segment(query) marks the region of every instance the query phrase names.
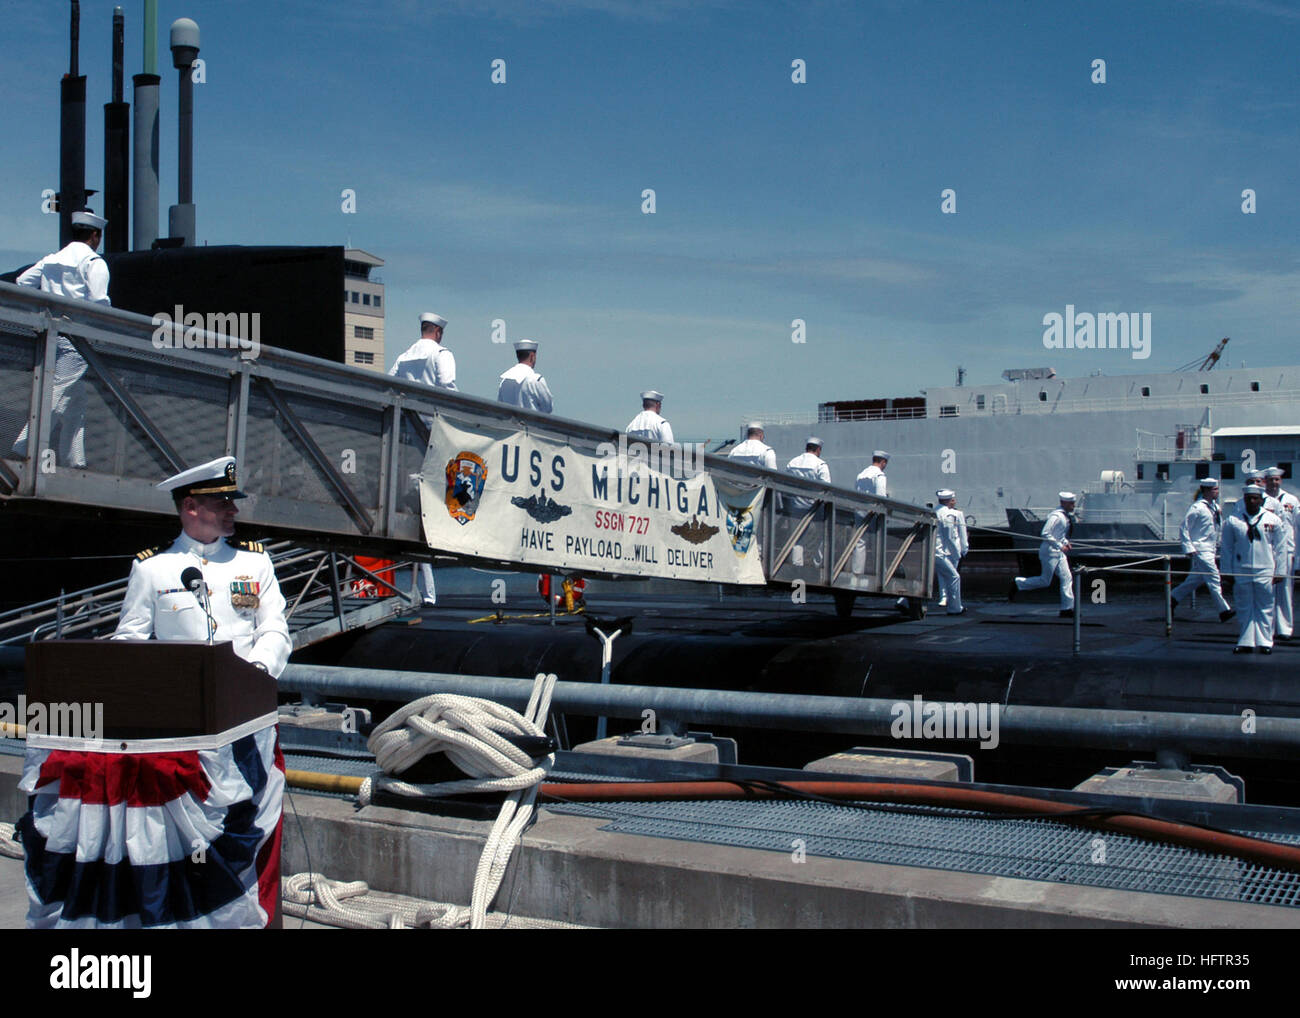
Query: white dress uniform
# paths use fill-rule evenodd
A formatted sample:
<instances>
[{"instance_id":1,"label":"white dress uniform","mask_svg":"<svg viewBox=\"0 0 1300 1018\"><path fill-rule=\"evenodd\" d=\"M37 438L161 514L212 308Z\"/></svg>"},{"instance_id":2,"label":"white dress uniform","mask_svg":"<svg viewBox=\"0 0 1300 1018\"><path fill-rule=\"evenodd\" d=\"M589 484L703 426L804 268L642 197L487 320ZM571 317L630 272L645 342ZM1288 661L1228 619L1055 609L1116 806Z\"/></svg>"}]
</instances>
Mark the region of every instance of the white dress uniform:
<instances>
[{"instance_id":1,"label":"white dress uniform","mask_svg":"<svg viewBox=\"0 0 1300 1018\"><path fill-rule=\"evenodd\" d=\"M137 640L189 640L206 642L208 622L198 595L187 590L180 577L189 566L200 569L207 587L212 616L215 621L214 642L232 642L235 653L249 663L262 663L272 676L278 676L285 667L292 647L284 613L285 605L271 560L260 544L223 538L205 545L183 533L168 548L142 551L133 564L117 628L112 639Z\"/></svg>"},{"instance_id":2,"label":"white dress uniform","mask_svg":"<svg viewBox=\"0 0 1300 1018\"><path fill-rule=\"evenodd\" d=\"M935 563L948 614L960 614L963 610L961 602L961 584L958 565L969 551L968 533L964 513L954 507L941 504L936 511L938 522L936 538Z\"/></svg>"},{"instance_id":3,"label":"white dress uniform","mask_svg":"<svg viewBox=\"0 0 1300 1018\"><path fill-rule=\"evenodd\" d=\"M832 482L829 467L817 454L805 452L790 460L785 470L790 474L826 484ZM814 499L798 496L789 496L785 501L792 512L799 514L807 513L815 503Z\"/></svg>"},{"instance_id":4,"label":"white dress uniform","mask_svg":"<svg viewBox=\"0 0 1300 1018\"><path fill-rule=\"evenodd\" d=\"M400 355L389 372L390 376L418 382L431 386L457 391L455 360L451 351L431 338L424 337L418 340Z\"/></svg>"},{"instance_id":5,"label":"white dress uniform","mask_svg":"<svg viewBox=\"0 0 1300 1018\"><path fill-rule=\"evenodd\" d=\"M498 401L523 408L549 414L553 412L553 397L544 378L526 363L520 362L501 375L497 396Z\"/></svg>"},{"instance_id":6,"label":"white dress uniform","mask_svg":"<svg viewBox=\"0 0 1300 1018\"><path fill-rule=\"evenodd\" d=\"M628 437L635 438L648 442L655 442L665 445L675 444L671 427L668 421L655 411L649 410L642 410L626 427L625 432Z\"/></svg>"},{"instance_id":7,"label":"white dress uniform","mask_svg":"<svg viewBox=\"0 0 1300 1018\"><path fill-rule=\"evenodd\" d=\"M859 474L855 483L856 490L880 497L886 497L887 491L887 483L885 471L877 465L872 464Z\"/></svg>"},{"instance_id":8,"label":"white dress uniform","mask_svg":"<svg viewBox=\"0 0 1300 1018\"><path fill-rule=\"evenodd\" d=\"M1294 609L1292 576L1296 559L1296 528L1300 522L1295 513L1300 504L1296 497L1283 489L1279 489L1279 493L1276 497L1280 510L1274 510L1281 520L1287 535L1286 568L1285 572L1286 578L1275 590L1275 634L1280 637L1289 637L1293 635L1293 615Z\"/></svg>"},{"instance_id":9,"label":"white dress uniform","mask_svg":"<svg viewBox=\"0 0 1300 1018\"><path fill-rule=\"evenodd\" d=\"M1271 648L1273 643L1274 577L1283 575L1286 536L1283 523L1277 515L1265 508L1250 518L1245 515L1244 499L1240 510L1224 519L1220 557L1224 570L1235 575L1234 598L1241 626L1238 647Z\"/></svg>"},{"instance_id":10,"label":"white dress uniform","mask_svg":"<svg viewBox=\"0 0 1300 1018\"><path fill-rule=\"evenodd\" d=\"M50 441L58 464L85 468L84 435L86 393L82 380L87 368L86 363L70 341L61 336L57 341L52 405ZM17 285L41 288L42 292L109 305L109 271L104 259L85 243L75 240L58 252L48 255L17 277ZM28 430L25 425L12 448L14 456L27 456Z\"/></svg>"},{"instance_id":11,"label":"white dress uniform","mask_svg":"<svg viewBox=\"0 0 1300 1018\"><path fill-rule=\"evenodd\" d=\"M827 484L831 481L829 466L816 454L806 451L788 462L786 471L792 475ZM815 499L793 495L783 497L783 507L788 514L802 516L807 513L817 504ZM804 532L803 539L809 542L817 540L812 562L815 567L820 567L822 562L822 543L818 534L819 523L814 520ZM790 563L796 567L804 567L804 547L800 544L791 548Z\"/></svg>"},{"instance_id":12,"label":"white dress uniform","mask_svg":"<svg viewBox=\"0 0 1300 1018\"><path fill-rule=\"evenodd\" d=\"M1207 587L1217 610L1222 614L1231 609L1223 595L1220 573L1215 561L1222 533L1222 513L1219 507L1198 497L1188 509L1182 524L1180 536L1184 553L1191 556L1191 569L1185 580L1171 592L1175 601L1182 601L1191 596L1202 583Z\"/></svg>"},{"instance_id":13,"label":"white dress uniform","mask_svg":"<svg viewBox=\"0 0 1300 1018\"><path fill-rule=\"evenodd\" d=\"M389 371L389 375L457 392L455 359L451 351L432 338L422 337L404 351ZM427 562L419 565L419 585L423 601L427 606L436 603L436 593L432 568ZM426 315L421 318L422 322L429 319L444 327L446 321L437 316ZM426 415L421 415L427 427L432 427L432 419Z\"/></svg>"},{"instance_id":14,"label":"white dress uniform","mask_svg":"<svg viewBox=\"0 0 1300 1018\"><path fill-rule=\"evenodd\" d=\"M873 463L857 476L855 483L856 490L871 495L882 497L887 497L887 483L885 471ZM856 541L851 558L850 569L854 574L862 574L866 567L866 539L864 535ZM856 524L860 525L866 518L866 514L858 513L854 515ZM874 527L863 533L874 533Z\"/></svg>"},{"instance_id":15,"label":"white dress uniform","mask_svg":"<svg viewBox=\"0 0 1300 1018\"><path fill-rule=\"evenodd\" d=\"M759 439L747 439L732 448L727 457L756 467L777 470L777 463L775 451Z\"/></svg>"},{"instance_id":16,"label":"white dress uniform","mask_svg":"<svg viewBox=\"0 0 1300 1018\"><path fill-rule=\"evenodd\" d=\"M1062 546L1067 543L1072 527L1072 519L1063 508L1057 507L1049 515L1042 529L1039 556L1043 568L1040 576L1032 578L1016 577L1014 583L1020 591L1039 589L1049 586L1054 576L1059 579L1061 611L1072 610L1074 606L1074 596L1072 588L1072 575L1068 560Z\"/></svg>"}]
</instances>

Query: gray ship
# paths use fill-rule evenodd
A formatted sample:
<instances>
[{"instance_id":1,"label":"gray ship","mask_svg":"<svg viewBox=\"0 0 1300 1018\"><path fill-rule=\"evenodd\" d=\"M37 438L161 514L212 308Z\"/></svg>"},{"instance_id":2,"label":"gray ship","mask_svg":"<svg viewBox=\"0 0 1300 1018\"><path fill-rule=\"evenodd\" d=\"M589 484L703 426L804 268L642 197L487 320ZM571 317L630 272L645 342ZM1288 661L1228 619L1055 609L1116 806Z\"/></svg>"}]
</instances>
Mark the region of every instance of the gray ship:
<instances>
[{"instance_id":1,"label":"gray ship","mask_svg":"<svg viewBox=\"0 0 1300 1018\"><path fill-rule=\"evenodd\" d=\"M953 487L969 522L988 534L1011 531L1036 537L1060 490L1079 492L1080 521L1097 552L1177 551L1178 530L1202 476L1219 477L1225 505L1238 498L1243 470L1278 464L1290 475L1300 456L1300 365L1107 376L1061 377L1049 368L1007 370L997 384L931 387L918 396L831 401L819 404L816 414L762 414L768 442L786 457L801 449L810 429L825 441L823 456L837 485L851 486L878 448L889 452L889 495L910 503L933 503L936 488Z\"/></svg>"}]
</instances>

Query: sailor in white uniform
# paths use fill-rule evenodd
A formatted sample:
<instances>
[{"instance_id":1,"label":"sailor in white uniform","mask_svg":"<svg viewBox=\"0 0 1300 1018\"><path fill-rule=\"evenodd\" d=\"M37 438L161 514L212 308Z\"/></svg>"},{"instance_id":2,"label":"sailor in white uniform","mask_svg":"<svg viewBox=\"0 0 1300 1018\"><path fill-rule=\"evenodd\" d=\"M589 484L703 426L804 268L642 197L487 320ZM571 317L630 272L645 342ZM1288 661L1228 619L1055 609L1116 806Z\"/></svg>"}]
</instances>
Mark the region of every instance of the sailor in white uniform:
<instances>
[{"instance_id":1,"label":"sailor in white uniform","mask_svg":"<svg viewBox=\"0 0 1300 1018\"><path fill-rule=\"evenodd\" d=\"M888 462L889 454L881 450L875 450L872 455L872 464L858 475L855 484L856 490L880 497L886 497L887 487L885 472Z\"/></svg>"},{"instance_id":2,"label":"sailor in white uniform","mask_svg":"<svg viewBox=\"0 0 1300 1018\"><path fill-rule=\"evenodd\" d=\"M157 486L173 494L183 532L172 544L140 552L133 564L114 640L208 640L210 626L213 642L232 642L235 654L274 676L281 675L292 648L284 612L285 605L270 558L257 542L231 540L237 509L234 501L246 496L237 489L235 457L223 457L177 474ZM191 589L181 575L193 567L202 576ZM211 619L205 610L199 583L206 587Z\"/></svg>"},{"instance_id":3,"label":"sailor in white uniform","mask_svg":"<svg viewBox=\"0 0 1300 1018\"><path fill-rule=\"evenodd\" d=\"M805 452L789 461L785 472L813 481L830 485L831 477L829 467L820 456L823 444L819 437L809 436L805 445ZM817 500L802 496L783 496L783 509L786 514L801 516L811 511ZM813 523L804 531L804 540L817 540L813 566L821 566L822 554L820 536L817 532L817 524ZM791 550L790 561L793 566L800 567L804 566L804 551L802 545L797 545Z\"/></svg>"},{"instance_id":4,"label":"sailor in white uniform","mask_svg":"<svg viewBox=\"0 0 1300 1018\"><path fill-rule=\"evenodd\" d=\"M1284 525L1278 516L1264 507L1265 492L1261 486L1247 485L1243 490L1240 510L1224 518L1221 548L1221 560L1224 571L1235 575L1234 596L1241 628L1235 653L1271 653L1273 641L1274 586L1284 581L1286 538Z\"/></svg>"},{"instance_id":5,"label":"sailor in white uniform","mask_svg":"<svg viewBox=\"0 0 1300 1018\"><path fill-rule=\"evenodd\" d=\"M789 461L785 470L790 474L829 485L831 478L829 467L820 456L823 445L821 439L811 435L806 441L805 452ZM799 515L805 513L815 505L815 499L798 496L788 496L785 500L788 510Z\"/></svg>"},{"instance_id":6,"label":"sailor in white uniform","mask_svg":"<svg viewBox=\"0 0 1300 1018\"><path fill-rule=\"evenodd\" d=\"M1219 480L1208 476L1200 481L1200 497L1193 502L1185 515L1180 534L1183 552L1191 556L1191 569L1184 582L1172 591L1172 604L1175 608L1202 584L1206 586L1222 621L1227 621L1236 614L1223 596L1220 573L1215 561L1222 533L1222 513L1216 502L1219 491Z\"/></svg>"},{"instance_id":7,"label":"sailor in white uniform","mask_svg":"<svg viewBox=\"0 0 1300 1018\"><path fill-rule=\"evenodd\" d=\"M776 455L774 450L764 442L765 434L762 423L756 421L748 424L746 440L733 447L728 454L728 458L757 467L775 471L777 467Z\"/></svg>"},{"instance_id":8,"label":"sailor in white uniform","mask_svg":"<svg viewBox=\"0 0 1300 1018\"><path fill-rule=\"evenodd\" d=\"M1074 596L1072 588L1072 575L1067 556L1071 546L1069 540L1073 530L1076 498L1073 492L1064 491L1057 493L1061 504L1050 513L1042 529L1039 556L1042 567L1041 575L1033 578L1015 577L1009 589L1009 599L1015 601L1018 592L1048 587L1054 576L1059 579L1060 593L1060 617L1072 617L1074 613Z\"/></svg>"},{"instance_id":9,"label":"sailor in white uniform","mask_svg":"<svg viewBox=\"0 0 1300 1018\"><path fill-rule=\"evenodd\" d=\"M635 438L647 442L655 442L665 446L674 444L672 429L668 421L661 416L661 412L664 395L656 390L649 390L641 393L643 409L626 427L625 432L629 438Z\"/></svg>"},{"instance_id":10,"label":"sailor in white uniform","mask_svg":"<svg viewBox=\"0 0 1300 1018\"><path fill-rule=\"evenodd\" d=\"M389 371L389 375L457 392L455 359L452 353L440 344L448 321L438 314L427 312L420 315L421 338L402 353ZM419 585L423 602L427 607L436 604L436 592L432 568L427 562L419 565ZM432 419L426 415L421 415L427 427L432 427ZM418 481L418 475L412 479Z\"/></svg>"},{"instance_id":11,"label":"sailor in white uniform","mask_svg":"<svg viewBox=\"0 0 1300 1018\"><path fill-rule=\"evenodd\" d=\"M942 489L935 493L940 505L936 512L938 523L936 537L935 564L948 614L963 614L965 610L961 602L961 581L958 569L961 560L969 551L968 533L964 515L956 506L955 492L950 489Z\"/></svg>"},{"instance_id":12,"label":"sailor in white uniform","mask_svg":"<svg viewBox=\"0 0 1300 1018\"><path fill-rule=\"evenodd\" d=\"M1291 493L1282 488L1281 484L1285 471L1279 467L1272 467L1264 472L1265 489L1268 495L1278 503L1279 509L1273 510L1283 522L1287 534L1286 579L1275 589L1275 640L1288 643L1293 635L1293 582L1292 577L1296 556L1296 528L1300 521L1296 514L1300 501Z\"/></svg>"},{"instance_id":13,"label":"sailor in white uniform","mask_svg":"<svg viewBox=\"0 0 1300 1018\"><path fill-rule=\"evenodd\" d=\"M887 481L885 473L890 454L882 450L875 450L872 454L872 463L856 477L855 487L858 491L879 497L887 497ZM853 573L860 574L866 570L866 533L874 534L883 521L877 516L872 525L855 543L850 568ZM907 599L900 598L895 605L901 609L906 609L908 605ZM866 518L866 514L858 513L855 516L856 525L860 525Z\"/></svg>"},{"instance_id":14,"label":"sailor in white uniform","mask_svg":"<svg viewBox=\"0 0 1300 1018\"><path fill-rule=\"evenodd\" d=\"M514 345L518 363L500 376L497 398L500 402L548 414L553 412L553 398L545 379L536 370L538 344L531 340L519 340Z\"/></svg>"},{"instance_id":15,"label":"sailor in white uniform","mask_svg":"<svg viewBox=\"0 0 1300 1018\"><path fill-rule=\"evenodd\" d=\"M47 255L16 278L17 285L41 288L41 292L108 305L109 269L97 252L107 220L88 211L77 211L71 217L73 240L60 251ZM50 442L58 465L85 467L84 432L86 393L82 380L87 368L86 362L67 338L60 336L57 341L52 402ZM25 425L11 449L15 456L27 456L28 430Z\"/></svg>"},{"instance_id":16,"label":"sailor in white uniform","mask_svg":"<svg viewBox=\"0 0 1300 1018\"><path fill-rule=\"evenodd\" d=\"M421 337L402 353L389 371L389 375L453 391L457 391L455 360L450 350L442 346L441 340L448 320L436 314L428 312L420 315Z\"/></svg>"}]
</instances>

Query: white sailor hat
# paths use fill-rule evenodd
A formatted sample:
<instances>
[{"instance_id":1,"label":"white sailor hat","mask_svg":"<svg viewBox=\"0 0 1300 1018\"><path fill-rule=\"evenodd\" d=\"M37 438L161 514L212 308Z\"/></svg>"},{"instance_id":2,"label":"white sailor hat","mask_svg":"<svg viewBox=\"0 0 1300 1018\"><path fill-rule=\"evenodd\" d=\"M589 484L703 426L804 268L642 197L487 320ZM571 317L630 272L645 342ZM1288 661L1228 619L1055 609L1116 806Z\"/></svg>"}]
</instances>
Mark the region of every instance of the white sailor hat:
<instances>
[{"instance_id":1,"label":"white sailor hat","mask_svg":"<svg viewBox=\"0 0 1300 1018\"><path fill-rule=\"evenodd\" d=\"M955 498L955 492L951 489L941 489L936 492L936 499L943 500L951 498Z\"/></svg>"},{"instance_id":2,"label":"white sailor hat","mask_svg":"<svg viewBox=\"0 0 1300 1018\"><path fill-rule=\"evenodd\" d=\"M538 350L538 342L525 339L514 342L514 347L517 352L531 352Z\"/></svg>"},{"instance_id":3,"label":"white sailor hat","mask_svg":"<svg viewBox=\"0 0 1300 1018\"><path fill-rule=\"evenodd\" d=\"M73 212L71 216L71 226L90 227L103 231L107 224L107 220L87 210Z\"/></svg>"},{"instance_id":4,"label":"white sailor hat","mask_svg":"<svg viewBox=\"0 0 1300 1018\"><path fill-rule=\"evenodd\" d=\"M747 426L747 430L751 431L756 430L763 431L764 427L762 423L758 421L750 421Z\"/></svg>"},{"instance_id":5,"label":"white sailor hat","mask_svg":"<svg viewBox=\"0 0 1300 1018\"><path fill-rule=\"evenodd\" d=\"M824 444L819 437L813 436L809 436L806 441L805 446L814 445L820 447Z\"/></svg>"},{"instance_id":6,"label":"white sailor hat","mask_svg":"<svg viewBox=\"0 0 1300 1018\"><path fill-rule=\"evenodd\" d=\"M1283 478L1286 472L1279 467L1271 467L1262 472L1266 478Z\"/></svg>"},{"instance_id":7,"label":"white sailor hat","mask_svg":"<svg viewBox=\"0 0 1300 1018\"><path fill-rule=\"evenodd\" d=\"M890 457L887 452L880 450L875 450L872 454L872 459L882 459L887 461Z\"/></svg>"},{"instance_id":8,"label":"white sailor hat","mask_svg":"<svg viewBox=\"0 0 1300 1018\"><path fill-rule=\"evenodd\" d=\"M1243 496L1252 494L1262 496L1266 494L1265 490L1261 486L1251 484L1243 487L1242 492Z\"/></svg>"},{"instance_id":9,"label":"white sailor hat","mask_svg":"<svg viewBox=\"0 0 1300 1018\"><path fill-rule=\"evenodd\" d=\"M158 484L157 488L178 495L208 494L238 499L248 497L238 489L235 456L225 456L181 472Z\"/></svg>"},{"instance_id":10,"label":"white sailor hat","mask_svg":"<svg viewBox=\"0 0 1300 1018\"><path fill-rule=\"evenodd\" d=\"M1199 485L1202 489L1217 488L1221 485L1218 479L1213 477L1205 477L1200 480Z\"/></svg>"},{"instance_id":11,"label":"white sailor hat","mask_svg":"<svg viewBox=\"0 0 1300 1018\"><path fill-rule=\"evenodd\" d=\"M447 320L438 314L430 312L420 314L420 320L421 324L432 324L445 329L447 324Z\"/></svg>"},{"instance_id":12,"label":"white sailor hat","mask_svg":"<svg viewBox=\"0 0 1300 1018\"><path fill-rule=\"evenodd\" d=\"M664 399L664 395L656 390L649 390L641 392L640 397L643 400L650 400L662 403Z\"/></svg>"},{"instance_id":13,"label":"white sailor hat","mask_svg":"<svg viewBox=\"0 0 1300 1018\"><path fill-rule=\"evenodd\" d=\"M1065 491L1059 491L1058 496L1059 500L1063 502L1072 502L1076 501L1076 496L1073 492Z\"/></svg>"}]
</instances>

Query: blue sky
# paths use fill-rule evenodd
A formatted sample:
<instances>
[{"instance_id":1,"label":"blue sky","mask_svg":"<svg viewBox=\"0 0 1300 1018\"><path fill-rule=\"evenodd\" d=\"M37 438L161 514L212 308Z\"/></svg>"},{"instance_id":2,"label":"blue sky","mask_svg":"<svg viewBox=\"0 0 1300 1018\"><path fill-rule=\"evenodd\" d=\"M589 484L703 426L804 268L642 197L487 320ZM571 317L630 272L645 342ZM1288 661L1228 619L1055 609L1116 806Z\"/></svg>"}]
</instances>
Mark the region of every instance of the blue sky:
<instances>
[{"instance_id":1,"label":"blue sky","mask_svg":"<svg viewBox=\"0 0 1300 1018\"><path fill-rule=\"evenodd\" d=\"M1300 255L1297 204L1300 4L1254 0L1171 0L1167 2L766 3L606 0L351 3L161 0L159 37L181 15L199 22L208 82L196 87L196 195L200 243L353 244L386 259L388 362L415 337L421 310L444 314L463 389L490 396L513 355L489 340L492 319L505 319L509 338L536 338L559 413L621 428L639 408L640 388L666 391L665 413L681 438L728 438L751 412L814 411L818 401L908 394L952 381L959 363L972 383L996 379L1004 368L1051 364L1063 375L1171 369L1201 357L1226 335L1232 364L1295 364ZM58 78L66 67L66 4L6 5L0 53L0 267L17 267L54 247L57 228L39 210L41 189L57 186ZM1070 303L1080 310L1152 313L1152 357L1135 362L1126 351L1045 351L1042 318ZM88 76L88 186L101 188L101 107L108 97L110 2L82 2L82 69ZM175 198L175 73L163 48L162 218ZM140 70L140 0L127 0L127 75ZM342 189L356 190L357 214L340 212ZM940 212L943 189L956 191L957 214ZM1241 213L1243 189L1255 189L1258 212ZM806 60L807 84L792 83L792 60ZM655 189L656 214L641 213L643 189ZM1095 58L1106 60L1106 84L1090 81ZM806 321L806 343L791 343L793 319ZM489 80L496 58L506 60L506 84Z\"/></svg>"}]
</instances>

